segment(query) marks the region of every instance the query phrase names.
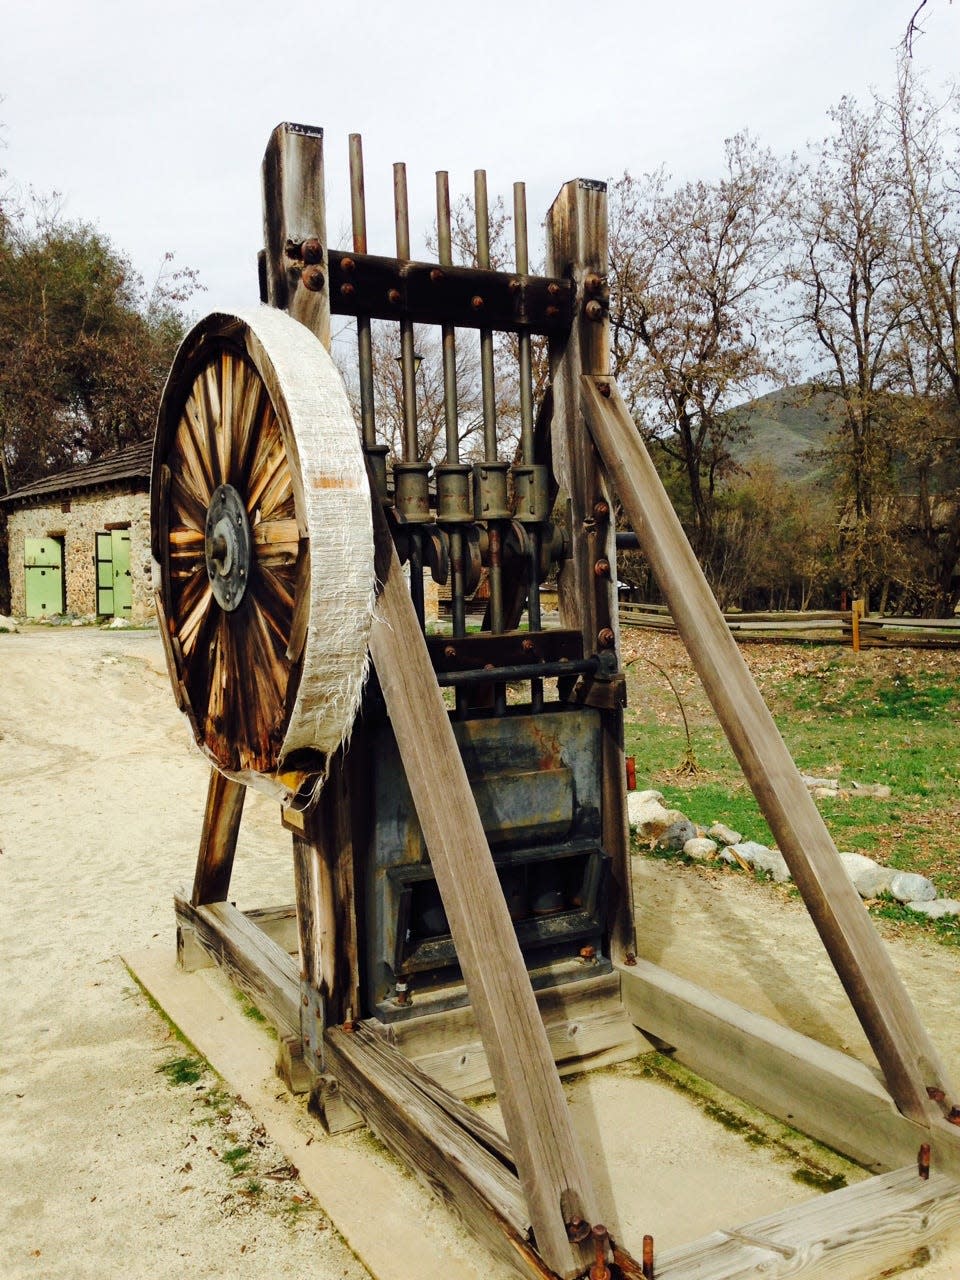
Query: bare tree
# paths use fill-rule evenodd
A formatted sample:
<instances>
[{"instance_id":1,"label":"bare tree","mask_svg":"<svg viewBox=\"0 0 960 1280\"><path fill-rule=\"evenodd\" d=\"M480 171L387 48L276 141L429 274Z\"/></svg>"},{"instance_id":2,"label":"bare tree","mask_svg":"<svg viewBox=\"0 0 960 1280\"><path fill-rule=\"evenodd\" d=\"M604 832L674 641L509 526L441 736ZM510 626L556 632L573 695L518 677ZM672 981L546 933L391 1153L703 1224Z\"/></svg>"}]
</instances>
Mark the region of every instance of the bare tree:
<instances>
[{"instance_id":1,"label":"bare tree","mask_svg":"<svg viewBox=\"0 0 960 1280\"><path fill-rule=\"evenodd\" d=\"M663 171L636 179L628 173L612 187L610 236L612 301L611 314L614 371L645 432L680 469L688 501L694 546L708 570L716 535L716 498L719 482L734 469L730 446L744 431L744 418L731 410L736 403L754 396L766 379L776 378L781 368L772 305L775 286L782 277L784 242L783 206L792 182L791 170L745 134L727 141L725 173L719 181L671 185Z\"/></svg>"}]
</instances>

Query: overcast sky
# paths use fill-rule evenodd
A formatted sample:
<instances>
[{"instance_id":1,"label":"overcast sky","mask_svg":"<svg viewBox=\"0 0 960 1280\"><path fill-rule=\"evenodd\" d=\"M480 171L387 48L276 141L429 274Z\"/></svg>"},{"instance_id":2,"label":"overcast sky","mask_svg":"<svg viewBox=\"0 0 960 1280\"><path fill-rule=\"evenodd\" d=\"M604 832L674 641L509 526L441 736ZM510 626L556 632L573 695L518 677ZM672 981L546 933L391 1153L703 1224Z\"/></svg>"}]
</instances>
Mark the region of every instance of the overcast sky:
<instances>
[{"instance_id":1,"label":"overcast sky","mask_svg":"<svg viewBox=\"0 0 960 1280\"><path fill-rule=\"evenodd\" d=\"M208 291L190 304L196 313L257 300L255 254L261 242L259 166L269 133L283 119L325 127L328 228L332 240L348 227L347 134L359 130L364 139L371 252L393 254L391 164L408 163L412 228L417 241L433 219L434 171L448 168L454 193L472 190L473 169L486 167L491 191L510 200L513 181L526 180L532 234L562 182L575 176L606 178L665 166L683 177L716 173L725 137L747 127L777 151L797 149L826 130L825 112L844 94L865 97L871 86L889 90L895 76L895 50L918 0L634 0L453 2L285 3L115 0L49 0L41 6L18 0L5 6L0 45L0 113L5 144L0 160L8 181L63 193L66 216L96 223L151 281L166 250L199 271ZM960 66L960 3L931 0L914 59L938 86Z\"/></svg>"}]
</instances>

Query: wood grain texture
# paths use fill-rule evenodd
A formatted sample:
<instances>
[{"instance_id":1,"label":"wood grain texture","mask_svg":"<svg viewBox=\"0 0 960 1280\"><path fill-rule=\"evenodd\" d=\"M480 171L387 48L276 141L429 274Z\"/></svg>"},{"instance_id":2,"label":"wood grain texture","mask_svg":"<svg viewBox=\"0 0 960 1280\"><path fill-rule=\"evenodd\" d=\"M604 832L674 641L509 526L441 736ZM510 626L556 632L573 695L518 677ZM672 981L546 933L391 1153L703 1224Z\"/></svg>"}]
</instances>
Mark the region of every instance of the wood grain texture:
<instances>
[{"instance_id":1,"label":"wood grain texture","mask_svg":"<svg viewBox=\"0 0 960 1280\"><path fill-rule=\"evenodd\" d=\"M342 1090L376 1133L498 1258L522 1276L544 1278L552 1273L541 1264L534 1272L525 1264L514 1242L525 1242L530 1222L517 1176L504 1158L502 1139L465 1107L448 1097L393 1049L361 1025L352 1033L335 1028L327 1033L327 1057Z\"/></svg>"},{"instance_id":2,"label":"wood grain texture","mask_svg":"<svg viewBox=\"0 0 960 1280\"><path fill-rule=\"evenodd\" d=\"M557 582L561 625L582 629L585 656L598 652L600 633L609 629L615 650L619 655L619 625L617 605L615 527L612 497L580 406L580 376L584 373L605 374L609 369L609 324L605 314L601 320L588 319L584 313L586 277L606 278L608 267L606 184L579 179L565 184L547 214L547 274L573 279L575 287L574 321L565 340L552 339L549 350L552 399L551 450L556 478L571 500L572 557L561 564ZM629 837L626 810L622 707L619 702L602 710L602 841L611 858L611 888L608 914L611 953L617 961L635 948L629 861ZM603 559L612 568L604 577L594 570ZM607 516L598 514L598 504L606 504Z\"/></svg>"},{"instance_id":3,"label":"wood grain texture","mask_svg":"<svg viewBox=\"0 0 960 1280\"><path fill-rule=\"evenodd\" d=\"M561 1275L573 1275L588 1261L588 1253L568 1243L564 1224L572 1214L596 1222L596 1204L575 1139L563 1092L459 752L405 581L382 512L374 511L374 527L383 586L371 635L371 650L466 983L477 1018L540 1251L546 1263Z\"/></svg>"},{"instance_id":4,"label":"wood grain texture","mask_svg":"<svg viewBox=\"0 0 960 1280\"><path fill-rule=\"evenodd\" d=\"M215 768L211 768L191 901L195 905L225 901L228 894L244 802L245 790L243 784L227 778Z\"/></svg>"},{"instance_id":5,"label":"wood grain texture","mask_svg":"<svg viewBox=\"0 0 960 1280\"><path fill-rule=\"evenodd\" d=\"M881 1066L889 1088L901 1112L926 1124L940 1114L927 1095L927 1086L943 1087L948 1097L955 1096L937 1054L868 915L841 862L835 846L732 637L613 379L582 377L583 409L608 474L667 602L700 679L768 823Z\"/></svg>"},{"instance_id":6,"label":"wood grain texture","mask_svg":"<svg viewBox=\"0 0 960 1280\"><path fill-rule=\"evenodd\" d=\"M196 906L176 895L175 908L178 923L192 929L199 943L238 987L242 990L273 1025L281 1037L300 1036L300 988L298 968L294 960L241 912L227 902Z\"/></svg>"},{"instance_id":7,"label":"wood grain texture","mask_svg":"<svg viewBox=\"0 0 960 1280\"><path fill-rule=\"evenodd\" d=\"M735 1004L646 961L638 960L636 965L620 970L624 1003L637 1027L671 1046L676 1059L706 1079L842 1153L875 1173L899 1167L916 1157L921 1142L931 1142L934 1168L960 1178L960 1129L941 1123L929 1129L901 1114L875 1070L853 1058Z\"/></svg>"},{"instance_id":8,"label":"wood grain texture","mask_svg":"<svg viewBox=\"0 0 960 1280\"><path fill-rule=\"evenodd\" d=\"M765 1280L872 1280L914 1257L920 1249L960 1231L960 1182L934 1173L927 1182L919 1178L914 1164L728 1231L718 1231L690 1245L665 1252L656 1258L656 1280L753 1280L762 1275Z\"/></svg>"}]
</instances>

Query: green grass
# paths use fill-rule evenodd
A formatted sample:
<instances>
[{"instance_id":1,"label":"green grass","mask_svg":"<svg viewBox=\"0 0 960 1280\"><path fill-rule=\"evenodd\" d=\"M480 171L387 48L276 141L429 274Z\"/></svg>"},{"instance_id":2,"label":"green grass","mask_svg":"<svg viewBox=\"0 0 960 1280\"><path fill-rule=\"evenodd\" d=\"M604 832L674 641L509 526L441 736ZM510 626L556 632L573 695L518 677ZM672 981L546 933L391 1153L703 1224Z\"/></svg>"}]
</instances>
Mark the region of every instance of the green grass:
<instances>
[{"instance_id":1,"label":"green grass","mask_svg":"<svg viewBox=\"0 0 960 1280\"><path fill-rule=\"evenodd\" d=\"M864 853L899 869L916 871L931 877L942 896L960 897L960 863L956 851L956 833L960 826L960 660L953 652L912 654L908 651L872 651L859 655L840 648L810 648L800 651L759 645L744 649L787 745L802 772L852 782L887 784L893 791L888 801L846 790L816 801L839 849ZM635 757L638 786L661 790L666 803L704 827L717 820L764 844L775 842L697 682L673 668L672 679L680 686L700 774L691 777L679 769L687 743L673 693L641 666L632 669L641 695L631 694L626 723L626 751ZM948 941L956 924L937 922L937 935Z\"/></svg>"},{"instance_id":2,"label":"green grass","mask_svg":"<svg viewBox=\"0 0 960 1280\"><path fill-rule=\"evenodd\" d=\"M172 1085L181 1085L194 1084L201 1079L204 1069L204 1064L201 1059L191 1056L180 1056L161 1064L157 1069L158 1073L164 1074Z\"/></svg>"}]
</instances>

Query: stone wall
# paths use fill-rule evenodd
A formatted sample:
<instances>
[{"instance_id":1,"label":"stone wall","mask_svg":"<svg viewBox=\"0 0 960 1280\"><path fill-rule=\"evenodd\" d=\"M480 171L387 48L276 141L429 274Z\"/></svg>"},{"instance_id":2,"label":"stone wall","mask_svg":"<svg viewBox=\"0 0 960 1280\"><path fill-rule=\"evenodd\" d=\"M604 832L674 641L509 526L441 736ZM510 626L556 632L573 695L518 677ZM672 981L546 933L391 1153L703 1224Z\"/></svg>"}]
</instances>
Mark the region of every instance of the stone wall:
<instances>
[{"instance_id":1,"label":"stone wall","mask_svg":"<svg viewBox=\"0 0 960 1280\"><path fill-rule=\"evenodd\" d=\"M131 621L142 623L155 617L151 582L149 493L145 492L114 492L81 494L8 511L9 563L12 615L25 617L24 538L58 537L63 539L66 606L66 613L76 616L95 615L96 609L95 533L114 527L129 526L132 599Z\"/></svg>"}]
</instances>

